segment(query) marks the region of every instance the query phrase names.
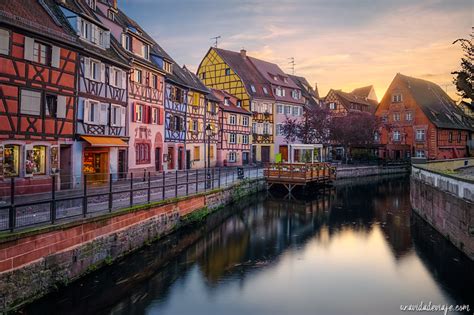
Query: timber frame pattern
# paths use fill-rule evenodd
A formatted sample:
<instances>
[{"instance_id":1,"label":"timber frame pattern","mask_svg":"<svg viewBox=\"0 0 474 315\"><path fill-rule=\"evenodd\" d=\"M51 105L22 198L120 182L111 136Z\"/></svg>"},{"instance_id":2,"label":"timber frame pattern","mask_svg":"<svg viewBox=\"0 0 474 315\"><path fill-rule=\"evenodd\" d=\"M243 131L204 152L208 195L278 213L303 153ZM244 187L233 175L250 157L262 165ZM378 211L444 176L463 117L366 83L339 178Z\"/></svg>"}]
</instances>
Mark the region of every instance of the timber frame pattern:
<instances>
[{"instance_id":1,"label":"timber frame pattern","mask_svg":"<svg viewBox=\"0 0 474 315\"><path fill-rule=\"evenodd\" d=\"M187 106L187 90L183 89L168 82L166 82L165 87L165 105L164 103L165 111L165 142L173 142L184 143L186 136L186 120L187 112L186 114ZM175 117L179 117L178 118L181 123L181 126L176 126L176 122ZM179 94L179 97L176 96Z\"/></svg>"},{"instance_id":2,"label":"timber frame pattern","mask_svg":"<svg viewBox=\"0 0 474 315\"><path fill-rule=\"evenodd\" d=\"M205 142L205 130L206 126L205 115L205 110L207 102L205 98L204 94L200 93L196 91L188 91L187 96L188 101L187 112L187 130L186 143L196 144ZM194 130L194 127L197 122L197 130Z\"/></svg>"},{"instance_id":3,"label":"timber frame pattern","mask_svg":"<svg viewBox=\"0 0 474 315\"><path fill-rule=\"evenodd\" d=\"M25 35L12 30L10 34L10 48L9 55L0 55L0 79L0 138L46 140L56 140L60 138L73 138L73 133L75 94L74 96L77 53L60 46L60 60L58 68L29 61L24 58ZM41 109L40 116L21 114L20 97L22 88L41 92ZM48 92L54 95L62 95L66 97L66 109L64 118L58 118L46 115L45 110L45 97Z\"/></svg>"},{"instance_id":4,"label":"timber frame pattern","mask_svg":"<svg viewBox=\"0 0 474 315\"><path fill-rule=\"evenodd\" d=\"M219 113L219 143L218 148L222 150L241 151L250 151L250 141L246 144L243 143L242 139L245 134L250 138L250 115L247 115L239 113L235 113L231 111L226 111L221 109ZM238 139L235 143L230 143L229 140L230 134L236 134L236 136L241 138L239 143ZM244 116L248 117L249 121L249 126L244 126L241 121ZM229 119L231 114L236 116L236 124L230 124Z\"/></svg>"}]
</instances>

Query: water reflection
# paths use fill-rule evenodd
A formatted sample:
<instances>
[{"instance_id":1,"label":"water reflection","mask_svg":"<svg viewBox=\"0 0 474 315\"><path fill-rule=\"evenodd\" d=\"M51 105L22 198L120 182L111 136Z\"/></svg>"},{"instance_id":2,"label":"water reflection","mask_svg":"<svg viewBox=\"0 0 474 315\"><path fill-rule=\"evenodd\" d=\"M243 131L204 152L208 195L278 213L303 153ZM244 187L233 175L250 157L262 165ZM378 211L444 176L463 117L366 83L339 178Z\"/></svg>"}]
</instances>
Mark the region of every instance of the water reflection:
<instances>
[{"instance_id":1,"label":"water reflection","mask_svg":"<svg viewBox=\"0 0 474 315\"><path fill-rule=\"evenodd\" d=\"M48 313L81 314L88 313L143 314L400 314L399 305L431 301L435 303L464 304L471 302L474 265L442 238L435 239L436 234L422 221L413 217L410 208L407 178L392 177L336 184L335 188L299 196L299 200L286 201L271 199L249 201L250 205L241 210L229 208L209 218L206 224L173 235L162 242L154 244L123 260L118 264L99 271L24 309L24 313Z\"/></svg>"}]
</instances>

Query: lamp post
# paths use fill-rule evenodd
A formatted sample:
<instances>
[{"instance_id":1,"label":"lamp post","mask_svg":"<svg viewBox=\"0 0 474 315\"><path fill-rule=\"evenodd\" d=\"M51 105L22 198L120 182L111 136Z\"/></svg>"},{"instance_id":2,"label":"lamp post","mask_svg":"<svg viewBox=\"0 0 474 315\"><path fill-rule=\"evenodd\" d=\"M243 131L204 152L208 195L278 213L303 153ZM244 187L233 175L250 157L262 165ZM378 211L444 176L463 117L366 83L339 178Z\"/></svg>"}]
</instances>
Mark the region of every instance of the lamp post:
<instances>
[{"instance_id":1,"label":"lamp post","mask_svg":"<svg viewBox=\"0 0 474 315\"><path fill-rule=\"evenodd\" d=\"M212 134L212 128L210 124L207 124L205 131L206 131L207 139L207 175L206 188L210 188L211 186L211 181L210 166L211 168L210 159L210 150L211 146L210 145L210 141Z\"/></svg>"}]
</instances>

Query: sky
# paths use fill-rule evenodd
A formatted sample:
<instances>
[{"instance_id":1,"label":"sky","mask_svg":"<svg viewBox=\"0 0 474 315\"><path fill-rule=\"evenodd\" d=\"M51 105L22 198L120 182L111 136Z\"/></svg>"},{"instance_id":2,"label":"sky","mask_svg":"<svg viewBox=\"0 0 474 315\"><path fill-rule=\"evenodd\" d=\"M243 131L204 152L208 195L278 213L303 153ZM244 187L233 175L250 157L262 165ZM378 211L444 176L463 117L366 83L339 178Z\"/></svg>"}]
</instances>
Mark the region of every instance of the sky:
<instances>
[{"instance_id":1,"label":"sky","mask_svg":"<svg viewBox=\"0 0 474 315\"><path fill-rule=\"evenodd\" d=\"M452 71L458 69L462 52L459 46L451 44L458 38L469 38L474 20L474 4L470 0L295 0L119 0L119 6L142 26L179 64L195 70L213 42L212 36L221 36L217 47L237 51L245 47L248 55L276 63L287 73L291 73L290 57L295 59L295 74L303 76L313 85L317 84L321 96L325 96L331 88L346 91L372 84L380 101L396 73L422 78L439 84L454 99L459 99L452 83Z\"/></svg>"}]
</instances>

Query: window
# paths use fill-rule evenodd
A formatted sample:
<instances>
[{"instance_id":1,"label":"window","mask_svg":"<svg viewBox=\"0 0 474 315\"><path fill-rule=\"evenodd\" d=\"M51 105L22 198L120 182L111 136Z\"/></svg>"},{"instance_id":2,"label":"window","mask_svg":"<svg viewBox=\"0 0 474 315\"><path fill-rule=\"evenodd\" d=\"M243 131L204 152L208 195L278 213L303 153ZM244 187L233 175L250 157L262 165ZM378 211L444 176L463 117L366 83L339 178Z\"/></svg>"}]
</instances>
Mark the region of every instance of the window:
<instances>
[{"instance_id":1,"label":"window","mask_svg":"<svg viewBox=\"0 0 474 315\"><path fill-rule=\"evenodd\" d=\"M233 152L229 152L229 162L236 162L236 152L232 151Z\"/></svg>"},{"instance_id":2,"label":"window","mask_svg":"<svg viewBox=\"0 0 474 315\"><path fill-rule=\"evenodd\" d=\"M417 128L415 137L416 141L425 141L425 130L423 129L418 129Z\"/></svg>"},{"instance_id":3,"label":"window","mask_svg":"<svg viewBox=\"0 0 474 315\"><path fill-rule=\"evenodd\" d=\"M374 132L374 141L376 142L380 141L380 134L378 132Z\"/></svg>"},{"instance_id":4,"label":"window","mask_svg":"<svg viewBox=\"0 0 474 315\"><path fill-rule=\"evenodd\" d=\"M206 72L202 72L200 76L201 79L205 79L206 77Z\"/></svg>"},{"instance_id":5,"label":"window","mask_svg":"<svg viewBox=\"0 0 474 315\"><path fill-rule=\"evenodd\" d=\"M124 36L124 48L129 51L132 51L132 39L130 35L126 34Z\"/></svg>"},{"instance_id":6,"label":"window","mask_svg":"<svg viewBox=\"0 0 474 315\"><path fill-rule=\"evenodd\" d=\"M393 121L400 121L400 113L394 113L393 116Z\"/></svg>"},{"instance_id":7,"label":"window","mask_svg":"<svg viewBox=\"0 0 474 315\"><path fill-rule=\"evenodd\" d=\"M242 135L242 143L245 144L249 144L249 135Z\"/></svg>"},{"instance_id":8,"label":"window","mask_svg":"<svg viewBox=\"0 0 474 315\"><path fill-rule=\"evenodd\" d=\"M263 126L263 134L269 134L269 125L268 123L264 123Z\"/></svg>"},{"instance_id":9,"label":"window","mask_svg":"<svg viewBox=\"0 0 474 315\"><path fill-rule=\"evenodd\" d=\"M152 108L152 123L154 124L158 124L159 122L159 115L158 108Z\"/></svg>"},{"instance_id":10,"label":"window","mask_svg":"<svg viewBox=\"0 0 474 315\"><path fill-rule=\"evenodd\" d=\"M100 119L100 114L99 112L100 108L99 109L100 104L98 102L92 101L88 101L85 103L87 108L88 105L88 109L85 110L85 114L84 121L87 123L99 123Z\"/></svg>"},{"instance_id":11,"label":"window","mask_svg":"<svg viewBox=\"0 0 474 315\"><path fill-rule=\"evenodd\" d=\"M286 107L285 105L285 115L290 115L291 113L292 107L287 105Z\"/></svg>"},{"instance_id":12,"label":"window","mask_svg":"<svg viewBox=\"0 0 474 315\"><path fill-rule=\"evenodd\" d=\"M86 0L86 2L90 8L92 8L94 11L96 8L96 0Z\"/></svg>"},{"instance_id":13,"label":"window","mask_svg":"<svg viewBox=\"0 0 474 315\"><path fill-rule=\"evenodd\" d=\"M229 124L231 125L235 125L236 123L236 116L234 115L230 115L229 118Z\"/></svg>"},{"instance_id":14,"label":"window","mask_svg":"<svg viewBox=\"0 0 474 315\"><path fill-rule=\"evenodd\" d=\"M412 121L413 117L412 116L412 112L406 112L405 116L405 120L408 121Z\"/></svg>"},{"instance_id":15,"label":"window","mask_svg":"<svg viewBox=\"0 0 474 315\"><path fill-rule=\"evenodd\" d=\"M109 9L107 12L107 16L110 20L114 21L115 19L115 13L111 10Z\"/></svg>"},{"instance_id":16,"label":"window","mask_svg":"<svg viewBox=\"0 0 474 315\"><path fill-rule=\"evenodd\" d=\"M235 144L236 142L236 138L237 138L235 133L231 133L230 135L229 133L229 143L231 144Z\"/></svg>"},{"instance_id":17,"label":"window","mask_svg":"<svg viewBox=\"0 0 474 315\"><path fill-rule=\"evenodd\" d=\"M33 115L39 116L41 113L41 93L39 92L28 90L21 90L21 112L22 114Z\"/></svg>"},{"instance_id":18,"label":"window","mask_svg":"<svg viewBox=\"0 0 474 315\"><path fill-rule=\"evenodd\" d=\"M89 71L91 80L100 81L100 71L101 71L100 67L100 62L92 60L90 60L90 67Z\"/></svg>"},{"instance_id":19,"label":"window","mask_svg":"<svg viewBox=\"0 0 474 315\"><path fill-rule=\"evenodd\" d=\"M33 61L46 65L51 65L51 57L52 51L51 46L38 42L35 41L34 45L33 56Z\"/></svg>"},{"instance_id":20,"label":"window","mask_svg":"<svg viewBox=\"0 0 474 315\"><path fill-rule=\"evenodd\" d=\"M401 140L401 136L400 131L394 131L393 134L393 141L399 141Z\"/></svg>"},{"instance_id":21,"label":"window","mask_svg":"<svg viewBox=\"0 0 474 315\"><path fill-rule=\"evenodd\" d=\"M225 75L228 76L231 74L230 68L226 68L225 71Z\"/></svg>"},{"instance_id":22,"label":"window","mask_svg":"<svg viewBox=\"0 0 474 315\"><path fill-rule=\"evenodd\" d=\"M282 89L281 87L277 87L275 90L275 94L280 97L283 96Z\"/></svg>"},{"instance_id":23,"label":"window","mask_svg":"<svg viewBox=\"0 0 474 315\"><path fill-rule=\"evenodd\" d=\"M242 125L245 126L249 126L249 117L245 116L243 116L242 119Z\"/></svg>"},{"instance_id":24,"label":"window","mask_svg":"<svg viewBox=\"0 0 474 315\"><path fill-rule=\"evenodd\" d=\"M110 84L116 87L122 88L122 71L116 68L111 68L110 73Z\"/></svg>"},{"instance_id":25,"label":"window","mask_svg":"<svg viewBox=\"0 0 474 315\"><path fill-rule=\"evenodd\" d=\"M225 97L224 101L224 105L228 106L229 104L229 98L227 97Z\"/></svg>"},{"instance_id":26,"label":"window","mask_svg":"<svg viewBox=\"0 0 474 315\"><path fill-rule=\"evenodd\" d=\"M10 46L10 35L9 31L2 29L0 29L0 54L3 54L7 55L9 54Z\"/></svg>"},{"instance_id":27,"label":"window","mask_svg":"<svg viewBox=\"0 0 474 315\"><path fill-rule=\"evenodd\" d=\"M279 104L277 104L277 113L279 114L283 114L283 105Z\"/></svg>"},{"instance_id":28,"label":"window","mask_svg":"<svg viewBox=\"0 0 474 315\"><path fill-rule=\"evenodd\" d=\"M424 150L416 150L415 155L418 158L424 158L426 157L425 152Z\"/></svg>"},{"instance_id":29,"label":"window","mask_svg":"<svg viewBox=\"0 0 474 315\"><path fill-rule=\"evenodd\" d=\"M253 122L255 123L252 123L252 133L256 134L257 132L257 123Z\"/></svg>"},{"instance_id":30,"label":"window","mask_svg":"<svg viewBox=\"0 0 474 315\"><path fill-rule=\"evenodd\" d=\"M192 123L192 131L197 132L198 132L199 124L197 120L193 120Z\"/></svg>"},{"instance_id":31,"label":"window","mask_svg":"<svg viewBox=\"0 0 474 315\"><path fill-rule=\"evenodd\" d=\"M120 126L121 124L121 106L113 105L111 107L111 125L114 126Z\"/></svg>"},{"instance_id":32,"label":"window","mask_svg":"<svg viewBox=\"0 0 474 315\"><path fill-rule=\"evenodd\" d=\"M241 107L241 100L237 100L237 107Z\"/></svg>"},{"instance_id":33,"label":"window","mask_svg":"<svg viewBox=\"0 0 474 315\"><path fill-rule=\"evenodd\" d=\"M135 69L135 82L140 83L138 84L142 84L143 76L142 71L138 69Z\"/></svg>"},{"instance_id":34,"label":"window","mask_svg":"<svg viewBox=\"0 0 474 315\"><path fill-rule=\"evenodd\" d=\"M200 148L199 146L195 146L194 149L194 161L199 161L200 159Z\"/></svg>"},{"instance_id":35,"label":"window","mask_svg":"<svg viewBox=\"0 0 474 315\"><path fill-rule=\"evenodd\" d=\"M331 110L335 110L336 108L336 104L333 102L332 101L329 105L329 107Z\"/></svg>"},{"instance_id":36,"label":"window","mask_svg":"<svg viewBox=\"0 0 474 315\"><path fill-rule=\"evenodd\" d=\"M451 143L453 140L453 133L451 130L448 135L448 141Z\"/></svg>"},{"instance_id":37,"label":"window","mask_svg":"<svg viewBox=\"0 0 474 315\"><path fill-rule=\"evenodd\" d=\"M157 75L153 74L152 77L152 87L155 89L159 88L158 87L158 79Z\"/></svg>"},{"instance_id":38,"label":"window","mask_svg":"<svg viewBox=\"0 0 474 315\"><path fill-rule=\"evenodd\" d=\"M172 71L172 64L168 62L164 61L163 66L163 67L166 72L171 73Z\"/></svg>"},{"instance_id":39,"label":"window","mask_svg":"<svg viewBox=\"0 0 474 315\"><path fill-rule=\"evenodd\" d=\"M402 94L396 93L398 94L392 94L392 102L395 103L402 102Z\"/></svg>"},{"instance_id":40,"label":"window","mask_svg":"<svg viewBox=\"0 0 474 315\"><path fill-rule=\"evenodd\" d=\"M147 59L147 60L151 59L149 58L150 46L146 44L145 43L142 47L142 54L143 58Z\"/></svg>"},{"instance_id":41,"label":"window","mask_svg":"<svg viewBox=\"0 0 474 315\"><path fill-rule=\"evenodd\" d=\"M137 164L146 164L150 163L150 144L146 143L138 143L135 145L136 163Z\"/></svg>"},{"instance_id":42,"label":"window","mask_svg":"<svg viewBox=\"0 0 474 315\"><path fill-rule=\"evenodd\" d=\"M458 133L457 142L460 143L462 138L462 136L461 131L458 131Z\"/></svg>"},{"instance_id":43,"label":"window","mask_svg":"<svg viewBox=\"0 0 474 315\"><path fill-rule=\"evenodd\" d=\"M283 125L281 124L276 124L276 135L278 136L282 136L283 134Z\"/></svg>"},{"instance_id":44,"label":"window","mask_svg":"<svg viewBox=\"0 0 474 315\"><path fill-rule=\"evenodd\" d=\"M209 157L210 159L214 159L214 146L210 146L209 151Z\"/></svg>"},{"instance_id":45,"label":"window","mask_svg":"<svg viewBox=\"0 0 474 315\"><path fill-rule=\"evenodd\" d=\"M299 107L295 106L294 106L292 110L293 117L294 116L299 116Z\"/></svg>"},{"instance_id":46,"label":"window","mask_svg":"<svg viewBox=\"0 0 474 315\"><path fill-rule=\"evenodd\" d=\"M300 92L297 90L293 90L292 93L292 98L295 99L299 99L300 97Z\"/></svg>"},{"instance_id":47,"label":"window","mask_svg":"<svg viewBox=\"0 0 474 315\"><path fill-rule=\"evenodd\" d=\"M139 104L135 105L135 121L138 122L143 122L144 106L142 105L137 105Z\"/></svg>"},{"instance_id":48,"label":"window","mask_svg":"<svg viewBox=\"0 0 474 315\"><path fill-rule=\"evenodd\" d=\"M3 155L3 175L7 177L11 177L18 176L19 174L19 169L20 159L19 161L20 153L20 146L18 145L6 145L4 146Z\"/></svg>"},{"instance_id":49,"label":"window","mask_svg":"<svg viewBox=\"0 0 474 315\"><path fill-rule=\"evenodd\" d=\"M268 95L268 91L266 87L263 87L263 91L265 95Z\"/></svg>"},{"instance_id":50,"label":"window","mask_svg":"<svg viewBox=\"0 0 474 315\"><path fill-rule=\"evenodd\" d=\"M254 85L250 85L251 89L252 92L255 93L256 93L256 90Z\"/></svg>"},{"instance_id":51,"label":"window","mask_svg":"<svg viewBox=\"0 0 474 315\"><path fill-rule=\"evenodd\" d=\"M25 175L44 175L46 172L46 146L33 146L32 149L26 149L25 170Z\"/></svg>"},{"instance_id":52,"label":"window","mask_svg":"<svg viewBox=\"0 0 474 315\"><path fill-rule=\"evenodd\" d=\"M57 95L47 94L46 93L45 100L45 114L48 116L52 117L56 117L57 109L57 103L58 99Z\"/></svg>"}]
</instances>

